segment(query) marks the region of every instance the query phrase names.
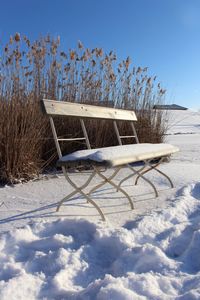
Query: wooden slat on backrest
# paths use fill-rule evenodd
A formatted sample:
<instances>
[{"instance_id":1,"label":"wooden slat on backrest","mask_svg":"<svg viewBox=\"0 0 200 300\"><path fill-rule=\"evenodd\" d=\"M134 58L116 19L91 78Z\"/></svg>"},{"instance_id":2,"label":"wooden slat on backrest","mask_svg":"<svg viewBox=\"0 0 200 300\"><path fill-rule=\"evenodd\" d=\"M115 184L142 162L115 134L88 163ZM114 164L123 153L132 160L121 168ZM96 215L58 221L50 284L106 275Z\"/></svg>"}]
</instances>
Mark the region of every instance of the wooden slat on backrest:
<instances>
[{"instance_id":1,"label":"wooden slat on backrest","mask_svg":"<svg viewBox=\"0 0 200 300\"><path fill-rule=\"evenodd\" d=\"M46 114L53 116L53 115L62 116L69 116L83 118L104 119L117 120L119 120L136 121L137 119L135 114L134 111L105 107L89 105L84 104L67 102L61 101L56 101L44 99L42 101Z\"/></svg>"}]
</instances>

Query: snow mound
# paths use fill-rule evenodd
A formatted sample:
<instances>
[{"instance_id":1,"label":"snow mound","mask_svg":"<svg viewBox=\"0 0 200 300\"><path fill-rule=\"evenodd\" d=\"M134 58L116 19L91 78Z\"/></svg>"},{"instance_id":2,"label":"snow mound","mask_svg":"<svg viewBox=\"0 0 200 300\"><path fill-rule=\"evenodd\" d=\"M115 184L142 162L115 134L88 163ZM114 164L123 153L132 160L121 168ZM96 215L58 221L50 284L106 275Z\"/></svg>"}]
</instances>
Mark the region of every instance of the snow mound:
<instances>
[{"instance_id":1,"label":"snow mound","mask_svg":"<svg viewBox=\"0 0 200 300\"><path fill-rule=\"evenodd\" d=\"M139 220L125 223L124 227L115 228L111 223L95 223L80 219L69 220L61 219L55 222L41 222L30 225L0 235L0 299L92 299L104 300L111 299L119 300L124 299L200 299L200 258L199 254L200 244L200 183L195 183L184 187L178 193L171 206L162 211L155 211Z\"/></svg>"}]
</instances>

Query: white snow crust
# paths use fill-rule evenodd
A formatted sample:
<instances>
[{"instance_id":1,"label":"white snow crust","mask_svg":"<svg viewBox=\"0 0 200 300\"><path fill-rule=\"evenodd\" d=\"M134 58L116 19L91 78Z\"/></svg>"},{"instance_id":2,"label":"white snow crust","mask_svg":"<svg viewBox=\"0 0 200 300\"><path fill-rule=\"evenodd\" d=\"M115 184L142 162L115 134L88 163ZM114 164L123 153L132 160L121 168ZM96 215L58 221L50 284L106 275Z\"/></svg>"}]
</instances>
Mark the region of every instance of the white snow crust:
<instances>
[{"instance_id":1,"label":"white snow crust","mask_svg":"<svg viewBox=\"0 0 200 300\"><path fill-rule=\"evenodd\" d=\"M200 134L200 125L199 121L200 117L200 112L195 111L191 110L181 111L176 110L165 113L167 117L168 123L168 134Z\"/></svg>"},{"instance_id":2,"label":"white snow crust","mask_svg":"<svg viewBox=\"0 0 200 300\"><path fill-rule=\"evenodd\" d=\"M162 164L161 169L167 173L173 180L175 188L170 189L165 179L154 172L148 173L148 178L152 180L158 189L159 197L155 198L151 188L140 179L137 186L133 186L133 179L126 181L122 186L131 194L136 210L131 210L124 196L117 192L108 185L102 187L94 194L94 198L105 214L107 221L102 223L96 210L79 196L64 205L60 211L56 213L55 209L58 201L71 191L70 187L61 174L44 176L39 180L13 186L0 187L0 300L32 299L109 300L150 300L189 300L200 299L200 166L200 134L197 130L200 125L200 116L188 111L180 111L177 119L178 131L172 126L166 141L180 148L180 152L172 156L171 162ZM72 178L81 184L89 174L86 170L81 176L78 172L71 173ZM128 175L130 171L126 167L115 179L119 182L124 175Z\"/></svg>"},{"instance_id":3,"label":"white snow crust","mask_svg":"<svg viewBox=\"0 0 200 300\"><path fill-rule=\"evenodd\" d=\"M81 161L88 160L99 162L106 162L113 166L117 166L134 162L142 161L147 159L151 159L165 156L170 155L174 153L179 151L178 147L168 144L164 143L156 144L143 143L141 144L127 145L123 145L111 147L107 147L95 149L90 149L77 151L62 157L59 161L65 162L81 160Z\"/></svg>"}]
</instances>

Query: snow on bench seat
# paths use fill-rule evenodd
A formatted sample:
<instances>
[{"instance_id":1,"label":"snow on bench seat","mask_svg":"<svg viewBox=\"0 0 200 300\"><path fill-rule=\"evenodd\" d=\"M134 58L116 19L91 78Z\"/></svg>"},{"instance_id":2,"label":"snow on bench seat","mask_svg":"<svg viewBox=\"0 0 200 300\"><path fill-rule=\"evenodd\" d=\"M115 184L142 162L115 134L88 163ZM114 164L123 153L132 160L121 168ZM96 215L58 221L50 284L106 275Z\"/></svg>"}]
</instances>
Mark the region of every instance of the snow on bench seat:
<instances>
[{"instance_id":1,"label":"snow on bench seat","mask_svg":"<svg viewBox=\"0 0 200 300\"><path fill-rule=\"evenodd\" d=\"M65 156L58 160L57 165L60 166L69 166L76 163L80 163L85 165L90 164L95 164L105 165L111 167L113 167L146 160L150 160L152 159L171 155L171 154L179 151L179 148L170 144L164 144L166 143L157 144L143 143L141 144L122 145L116 146L108 147L93 149L82 150L74 152Z\"/></svg>"}]
</instances>

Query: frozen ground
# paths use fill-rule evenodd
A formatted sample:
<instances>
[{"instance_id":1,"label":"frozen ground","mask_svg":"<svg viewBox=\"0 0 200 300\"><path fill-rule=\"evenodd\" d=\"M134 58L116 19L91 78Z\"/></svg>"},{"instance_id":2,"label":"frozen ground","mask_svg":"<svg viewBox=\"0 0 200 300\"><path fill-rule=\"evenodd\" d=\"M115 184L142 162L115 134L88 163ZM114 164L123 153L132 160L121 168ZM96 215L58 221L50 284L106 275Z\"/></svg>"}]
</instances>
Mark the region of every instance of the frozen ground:
<instances>
[{"instance_id":1,"label":"frozen ground","mask_svg":"<svg viewBox=\"0 0 200 300\"><path fill-rule=\"evenodd\" d=\"M132 185L132 180L127 181L123 186L133 197L135 210L131 211L126 199L108 186L105 186L95 194L95 200L105 213L107 222L102 222L94 209L82 199L78 198L62 207L59 213L55 212L56 203L70 190L62 175L44 178L38 181L21 184L11 187L6 186L0 189L0 299L84 299L112 300L137 299L181 299L187 300L200 299L200 170L200 113L187 112L174 112L166 141L178 146L181 151L174 155L170 163L163 164L161 169L171 177L175 185L174 189L169 188L166 181L153 172L148 175L158 187L159 197L155 198L153 192L149 186L140 181L137 187ZM74 173L74 177L81 182L88 173L81 175ZM124 173L130 172L126 169L117 177L118 182Z\"/></svg>"},{"instance_id":2,"label":"frozen ground","mask_svg":"<svg viewBox=\"0 0 200 300\"><path fill-rule=\"evenodd\" d=\"M199 120L200 112L190 110L182 111L178 111L174 110L174 111L167 112L167 118L169 121L169 127L168 134L188 134L200 133L200 125Z\"/></svg>"}]
</instances>

